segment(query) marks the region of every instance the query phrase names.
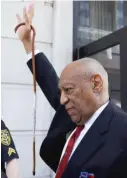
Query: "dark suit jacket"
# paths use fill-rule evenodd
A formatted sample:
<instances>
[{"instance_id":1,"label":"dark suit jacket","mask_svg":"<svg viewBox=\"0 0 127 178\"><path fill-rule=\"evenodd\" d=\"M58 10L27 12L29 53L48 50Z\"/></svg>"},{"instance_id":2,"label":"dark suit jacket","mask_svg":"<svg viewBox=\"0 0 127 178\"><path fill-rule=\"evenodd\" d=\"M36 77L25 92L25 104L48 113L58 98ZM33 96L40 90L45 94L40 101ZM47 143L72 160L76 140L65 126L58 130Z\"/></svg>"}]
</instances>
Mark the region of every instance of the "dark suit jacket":
<instances>
[{"instance_id":1,"label":"dark suit jacket","mask_svg":"<svg viewBox=\"0 0 127 178\"><path fill-rule=\"evenodd\" d=\"M70 160L62 177L63 178L79 178L81 173L82 172L86 172L95 174L95 178L127 178L127 114L123 110L117 107L111 100L108 105L100 115L89 130L80 143ZM58 84L59 79L55 71L50 63L46 57L43 53L38 53L35 58L37 81L40 87L51 105L56 111L56 113L54 117L50 127L48 133L41 146L40 153L41 157L49 167L55 171L57 169L61 154L66 141L66 135L69 131L73 130L76 126L71 120L64 107L60 105L59 99ZM31 59L28 63L29 67L31 71Z\"/></svg>"}]
</instances>

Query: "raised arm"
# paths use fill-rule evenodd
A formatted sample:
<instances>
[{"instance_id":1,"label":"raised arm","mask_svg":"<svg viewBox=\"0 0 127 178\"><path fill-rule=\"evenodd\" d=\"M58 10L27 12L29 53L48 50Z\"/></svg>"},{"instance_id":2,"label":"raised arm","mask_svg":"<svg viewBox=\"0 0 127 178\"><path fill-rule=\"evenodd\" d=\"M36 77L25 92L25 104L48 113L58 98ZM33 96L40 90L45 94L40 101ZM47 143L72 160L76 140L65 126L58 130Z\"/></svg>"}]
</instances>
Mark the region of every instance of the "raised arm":
<instances>
[{"instance_id":1,"label":"raised arm","mask_svg":"<svg viewBox=\"0 0 127 178\"><path fill-rule=\"evenodd\" d=\"M60 103L59 101L58 82L59 79L52 65L47 58L43 53L39 53L35 55L36 73L36 78L37 82L48 100L51 105L55 110L59 107ZM18 36L22 43L23 43L25 50L27 54L30 54L32 50L32 44L31 33L31 29L30 25L32 24L32 20L34 15L34 4L30 4L27 11L26 8L24 8L23 13L23 20L17 13L17 17L18 23L26 22L25 23L25 25L19 27L18 32ZM32 60L29 60L27 64L32 73Z\"/></svg>"},{"instance_id":2,"label":"raised arm","mask_svg":"<svg viewBox=\"0 0 127 178\"><path fill-rule=\"evenodd\" d=\"M57 110L60 105L59 92L58 87L58 83L59 79L52 65L44 54L45 53L38 53L35 57L36 73L36 78L37 82L45 95L52 107L56 110ZM29 60L27 64L31 71L32 71L32 60Z\"/></svg>"}]
</instances>

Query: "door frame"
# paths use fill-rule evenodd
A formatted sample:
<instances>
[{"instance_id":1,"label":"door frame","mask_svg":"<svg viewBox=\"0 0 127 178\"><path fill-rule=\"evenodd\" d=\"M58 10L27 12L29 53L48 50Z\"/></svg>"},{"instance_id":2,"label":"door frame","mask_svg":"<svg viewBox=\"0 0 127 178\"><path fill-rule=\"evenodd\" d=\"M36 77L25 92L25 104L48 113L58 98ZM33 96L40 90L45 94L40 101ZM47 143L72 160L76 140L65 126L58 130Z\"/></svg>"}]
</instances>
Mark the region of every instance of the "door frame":
<instances>
[{"instance_id":1,"label":"door frame","mask_svg":"<svg viewBox=\"0 0 127 178\"><path fill-rule=\"evenodd\" d=\"M120 87L121 101L121 105L123 109L123 110L127 112L127 76L126 78L127 72L127 36L127 26L124 27L114 32L99 39L87 45L83 46L78 49L79 48L75 48L76 45L72 46L74 47L73 54L73 61L86 57L88 57L94 54L117 45L120 45ZM74 45L74 42L73 43Z\"/></svg>"}]
</instances>

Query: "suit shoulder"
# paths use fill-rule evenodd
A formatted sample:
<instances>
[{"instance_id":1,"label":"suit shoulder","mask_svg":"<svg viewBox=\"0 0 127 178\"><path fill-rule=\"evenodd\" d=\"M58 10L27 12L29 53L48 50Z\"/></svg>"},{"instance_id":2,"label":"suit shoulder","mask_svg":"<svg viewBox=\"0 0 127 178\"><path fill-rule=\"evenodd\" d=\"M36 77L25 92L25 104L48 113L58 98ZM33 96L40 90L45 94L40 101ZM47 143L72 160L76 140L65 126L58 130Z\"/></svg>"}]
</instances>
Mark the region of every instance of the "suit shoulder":
<instances>
[{"instance_id":1,"label":"suit shoulder","mask_svg":"<svg viewBox=\"0 0 127 178\"><path fill-rule=\"evenodd\" d=\"M112 120L111 124L111 128L110 130L113 136L113 139L117 141L116 142L118 141L121 145L121 147L126 149L127 147L127 113L125 112L120 108L115 106L114 111L113 119Z\"/></svg>"},{"instance_id":2,"label":"suit shoulder","mask_svg":"<svg viewBox=\"0 0 127 178\"><path fill-rule=\"evenodd\" d=\"M113 111L114 114L113 115L112 124L111 124L113 131L114 129L116 133L117 131L117 134L121 135L122 134L126 134L127 136L127 113L122 110L122 109L117 106L115 106L113 107L114 113Z\"/></svg>"},{"instance_id":3,"label":"suit shoulder","mask_svg":"<svg viewBox=\"0 0 127 178\"><path fill-rule=\"evenodd\" d=\"M114 108L114 117L118 119L118 122L122 122L126 124L127 124L127 113L123 111L124 110L118 107L119 106L114 106L113 110Z\"/></svg>"}]
</instances>

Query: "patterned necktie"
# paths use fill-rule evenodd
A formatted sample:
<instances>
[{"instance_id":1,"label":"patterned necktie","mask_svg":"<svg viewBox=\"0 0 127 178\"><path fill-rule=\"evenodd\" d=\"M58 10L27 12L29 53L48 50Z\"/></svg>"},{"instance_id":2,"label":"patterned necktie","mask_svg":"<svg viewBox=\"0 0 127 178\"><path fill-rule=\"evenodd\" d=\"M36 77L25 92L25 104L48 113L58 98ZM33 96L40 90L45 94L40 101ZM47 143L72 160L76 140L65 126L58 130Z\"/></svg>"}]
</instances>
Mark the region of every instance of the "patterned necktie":
<instances>
[{"instance_id":1,"label":"patterned necktie","mask_svg":"<svg viewBox=\"0 0 127 178\"><path fill-rule=\"evenodd\" d=\"M59 164L56 174L55 178L61 178L64 171L66 167L70 156L74 145L76 141L84 127L85 126L77 126L76 130L75 131L72 135L69 141L64 154Z\"/></svg>"}]
</instances>

